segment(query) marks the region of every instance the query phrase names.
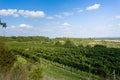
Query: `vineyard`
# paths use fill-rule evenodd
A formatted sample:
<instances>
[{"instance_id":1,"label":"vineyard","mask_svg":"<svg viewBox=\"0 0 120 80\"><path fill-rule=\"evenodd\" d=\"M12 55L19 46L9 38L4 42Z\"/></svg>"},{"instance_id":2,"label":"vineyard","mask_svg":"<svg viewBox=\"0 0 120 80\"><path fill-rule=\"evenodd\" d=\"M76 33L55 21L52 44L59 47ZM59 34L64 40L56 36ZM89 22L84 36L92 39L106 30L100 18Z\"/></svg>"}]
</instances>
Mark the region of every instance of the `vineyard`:
<instances>
[{"instance_id":1,"label":"vineyard","mask_svg":"<svg viewBox=\"0 0 120 80\"><path fill-rule=\"evenodd\" d=\"M36 80L44 79L45 80L119 80L120 78L120 41L118 40L95 39L91 38L83 38L85 39L77 38L56 38L52 39L47 37L42 37L38 36L34 37L0 37L0 41L4 43L8 50L8 53L12 53L10 55L18 56L17 57L17 63L14 61L13 62L10 66L10 67L13 65L12 69L13 68L17 68L13 66L17 65L17 67L20 67L19 63L24 65L25 66L23 72L25 69L27 73L28 71L28 74L26 74L29 78L29 80L33 79ZM38 74L42 76L36 76L37 74L36 70L40 72ZM2 47L1 45L3 45L4 44L0 43L0 47ZM2 54L0 52L0 58ZM0 70L2 70L1 67L0 65ZM13 60L12 58L9 59ZM29 67L30 69L30 70L28 69ZM27 78L23 79L26 80L26 79ZM1 76L1 72L0 74ZM29 73L29 77L28 75Z\"/></svg>"}]
</instances>

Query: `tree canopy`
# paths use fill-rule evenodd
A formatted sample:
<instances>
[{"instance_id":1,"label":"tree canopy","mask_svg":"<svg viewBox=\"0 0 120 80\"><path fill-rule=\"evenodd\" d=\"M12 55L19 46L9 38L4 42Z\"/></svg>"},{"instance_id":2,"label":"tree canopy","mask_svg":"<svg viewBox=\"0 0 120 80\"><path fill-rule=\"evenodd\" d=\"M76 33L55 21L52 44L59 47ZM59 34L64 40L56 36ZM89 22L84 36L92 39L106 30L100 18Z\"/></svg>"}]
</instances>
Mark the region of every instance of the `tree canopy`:
<instances>
[{"instance_id":1,"label":"tree canopy","mask_svg":"<svg viewBox=\"0 0 120 80\"><path fill-rule=\"evenodd\" d=\"M0 26L1 24L3 28L6 28L7 27L6 23L5 23L0 20Z\"/></svg>"}]
</instances>

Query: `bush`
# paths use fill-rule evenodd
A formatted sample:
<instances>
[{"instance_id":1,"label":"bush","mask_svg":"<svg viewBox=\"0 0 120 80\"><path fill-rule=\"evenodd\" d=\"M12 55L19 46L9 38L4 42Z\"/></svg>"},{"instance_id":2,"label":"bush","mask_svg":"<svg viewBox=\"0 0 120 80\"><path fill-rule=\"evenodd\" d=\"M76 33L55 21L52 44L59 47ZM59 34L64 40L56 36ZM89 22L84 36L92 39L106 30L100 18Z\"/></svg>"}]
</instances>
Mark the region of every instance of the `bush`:
<instances>
[{"instance_id":1,"label":"bush","mask_svg":"<svg viewBox=\"0 0 120 80\"><path fill-rule=\"evenodd\" d=\"M41 68L37 68L33 70L30 74L30 78L34 80L41 80L43 77L43 73L42 75L43 69Z\"/></svg>"},{"instance_id":2,"label":"bush","mask_svg":"<svg viewBox=\"0 0 120 80\"><path fill-rule=\"evenodd\" d=\"M75 47L75 45L72 41L68 40L67 40L64 45L64 47L70 48L71 47Z\"/></svg>"}]
</instances>

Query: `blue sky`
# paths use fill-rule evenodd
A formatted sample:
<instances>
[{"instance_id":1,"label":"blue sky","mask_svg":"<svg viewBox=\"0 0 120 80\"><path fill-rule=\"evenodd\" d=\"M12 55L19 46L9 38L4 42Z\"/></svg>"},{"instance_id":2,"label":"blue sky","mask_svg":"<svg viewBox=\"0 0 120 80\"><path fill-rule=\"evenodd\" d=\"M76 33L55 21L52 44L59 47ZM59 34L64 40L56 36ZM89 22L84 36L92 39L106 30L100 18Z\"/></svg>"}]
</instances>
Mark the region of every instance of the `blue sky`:
<instances>
[{"instance_id":1,"label":"blue sky","mask_svg":"<svg viewBox=\"0 0 120 80\"><path fill-rule=\"evenodd\" d=\"M0 0L0 17L2 21L7 23L7 27L5 31L6 31L6 36L39 36L58 37L83 37L81 38L88 37L120 37L120 9L120 0ZM0 36L2 36L4 30L1 25L0 30Z\"/></svg>"}]
</instances>

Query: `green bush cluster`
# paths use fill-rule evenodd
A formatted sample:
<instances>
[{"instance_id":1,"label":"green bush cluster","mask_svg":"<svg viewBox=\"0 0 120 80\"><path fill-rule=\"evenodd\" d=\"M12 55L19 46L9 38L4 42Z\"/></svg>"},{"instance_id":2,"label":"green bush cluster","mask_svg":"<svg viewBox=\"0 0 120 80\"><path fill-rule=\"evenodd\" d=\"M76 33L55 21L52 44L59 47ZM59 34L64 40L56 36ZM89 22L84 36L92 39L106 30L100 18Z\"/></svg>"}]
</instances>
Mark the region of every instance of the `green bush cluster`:
<instances>
[{"instance_id":1,"label":"green bush cluster","mask_svg":"<svg viewBox=\"0 0 120 80\"><path fill-rule=\"evenodd\" d=\"M43 74L43 69L40 67L35 69L29 74L31 75L29 75L31 79L36 80L42 80L43 76L42 72Z\"/></svg>"}]
</instances>

